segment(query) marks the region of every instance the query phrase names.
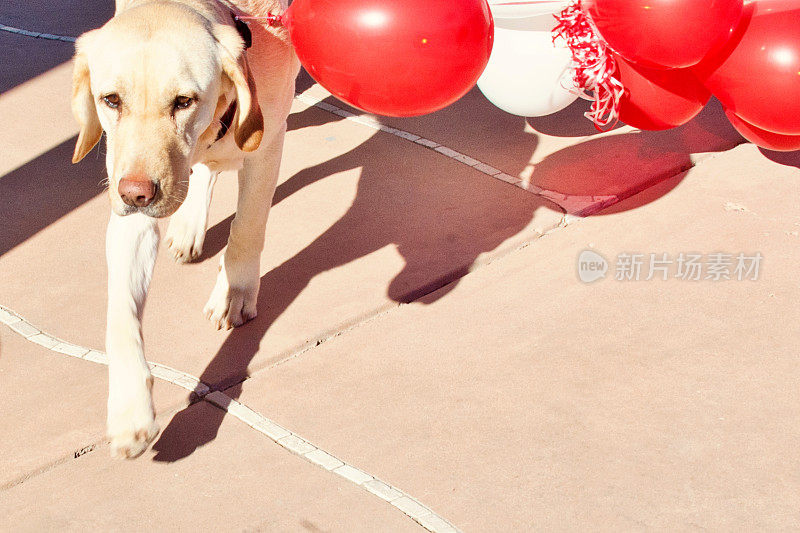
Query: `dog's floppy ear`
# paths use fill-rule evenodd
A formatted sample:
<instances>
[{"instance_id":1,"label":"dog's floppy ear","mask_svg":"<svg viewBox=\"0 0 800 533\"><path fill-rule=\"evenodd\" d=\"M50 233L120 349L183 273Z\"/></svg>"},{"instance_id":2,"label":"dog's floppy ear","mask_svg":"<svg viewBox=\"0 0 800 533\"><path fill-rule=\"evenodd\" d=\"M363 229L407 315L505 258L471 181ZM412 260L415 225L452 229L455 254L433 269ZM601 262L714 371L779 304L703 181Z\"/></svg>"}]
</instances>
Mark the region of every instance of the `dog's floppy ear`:
<instances>
[{"instance_id":1,"label":"dog's floppy ear","mask_svg":"<svg viewBox=\"0 0 800 533\"><path fill-rule=\"evenodd\" d=\"M246 59L243 54L244 41L234 26L219 25L213 30L218 43L223 74L228 77L235 87L237 102L237 109L233 124L235 142L240 149L246 152L251 152L257 149L263 136L263 117L256 96L256 87Z\"/></svg>"},{"instance_id":2,"label":"dog's floppy ear","mask_svg":"<svg viewBox=\"0 0 800 533\"><path fill-rule=\"evenodd\" d=\"M97 144L102 135L102 128L97 115L95 104L90 85L90 73L85 48L88 44L92 32L88 32L79 38L76 43L76 51L74 58L71 108L74 115L81 127L73 155L72 162L77 164Z\"/></svg>"}]
</instances>

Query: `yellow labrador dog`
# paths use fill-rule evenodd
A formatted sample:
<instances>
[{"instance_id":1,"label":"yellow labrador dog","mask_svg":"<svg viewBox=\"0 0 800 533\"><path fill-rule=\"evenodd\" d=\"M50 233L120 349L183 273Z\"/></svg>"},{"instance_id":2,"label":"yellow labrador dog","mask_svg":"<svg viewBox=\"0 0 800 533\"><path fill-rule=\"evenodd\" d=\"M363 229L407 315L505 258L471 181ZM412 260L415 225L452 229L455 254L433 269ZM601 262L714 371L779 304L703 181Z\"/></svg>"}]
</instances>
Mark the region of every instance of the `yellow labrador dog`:
<instances>
[{"instance_id":1,"label":"yellow labrador dog","mask_svg":"<svg viewBox=\"0 0 800 533\"><path fill-rule=\"evenodd\" d=\"M160 239L156 219L171 216L165 242L178 261L188 261L201 254L213 184L220 170L239 171L238 206L216 283L203 312L219 328L235 327L256 316L260 253L264 244L266 222L278 175L285 131L299 65L285 30L257 24L246 25L236 18L283 13L285 0L118 0L115 15L106 25L78 38L74 63L72 109L81 126L72 162L80 161L106 133L111 216L107 232L108 296L106 347L109 358L108 434L113 455L138 457L158 434L151 394L152 378L143 353L141 317Z\"/></svg>"}]
</instances>

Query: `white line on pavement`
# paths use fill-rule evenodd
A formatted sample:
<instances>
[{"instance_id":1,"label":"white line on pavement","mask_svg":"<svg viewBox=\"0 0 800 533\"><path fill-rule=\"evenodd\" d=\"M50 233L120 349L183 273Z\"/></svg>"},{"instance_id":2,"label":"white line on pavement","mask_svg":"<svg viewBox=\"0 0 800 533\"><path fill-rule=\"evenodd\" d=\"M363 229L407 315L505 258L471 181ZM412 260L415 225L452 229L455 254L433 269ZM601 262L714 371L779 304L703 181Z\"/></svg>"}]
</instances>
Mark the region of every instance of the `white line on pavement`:
<instances>
[{"instance_id":1,"label":"white line on pavement","mask_svg":"<svg viewBox=\"0 0 800 533\"><path fill-rule=\"evenodd\" d=\"M427 530L436 533L453 533L458 531L452 524L406 493L339 459L220 391L214 391L207 385L194 376L162 364L149 362L153 376L195 393L199 399L209 402L261 433L288 451L338 475L368 492L388 502ZM0 322L16 333L29 341L40 345L50 351L106 365L108 361L107 355L100 351L78 346L43 332L12 310L0 305Z\"/></svg>"},{"instance_id":2,"label":"white line on pavement","mask_svg":"<svg viewBox=\"0 0 800 533\"><path fill-rule=\"evenodd\" d=\"M432 140L380 123L375 116L368 114L357 114L331 104L321 97L310 95L306 93L296 93L295 98L307 105L316 107L348 120L376 130L388 133L430 149L442 155L476 170L486 175L510 184L529 192L538 195L560 206L570 215L574 217L584 217L595 213L615 203L619 200L617 196L610 195L604 196L589 196L567 195L554 191L543 189L530 182L504 172L489 165Z\"/></svg>"}]
</instances>

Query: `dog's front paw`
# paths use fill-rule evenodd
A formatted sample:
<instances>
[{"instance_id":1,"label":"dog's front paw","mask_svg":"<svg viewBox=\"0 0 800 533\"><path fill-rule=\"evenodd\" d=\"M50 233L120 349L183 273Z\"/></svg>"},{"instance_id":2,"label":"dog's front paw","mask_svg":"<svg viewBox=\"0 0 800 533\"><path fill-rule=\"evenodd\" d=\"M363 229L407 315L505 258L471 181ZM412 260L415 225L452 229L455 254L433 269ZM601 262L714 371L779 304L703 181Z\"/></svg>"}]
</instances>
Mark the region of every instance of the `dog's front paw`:
<instances>
[{"instance_id":1,"label":"dog's front paw","mask_svg":"<svg viewBox=\"0 0 800 533\"><path fill-rule=\"evenodd\" d=\"M229 280L225 268L221 266L215 286L203 311L206 318L210 320L217 329L230 329L241 325L257 316L258 279L257 275L258 269L256 262L255 278L242 283L238 282L232 284Z\"/></svg>"},{"instance_id":2,"label":"dog's front paw","mask_svg":"<svg viewBox=\"0 0 800 533\"><path fill-rule=\"evenodd\" d=\"M109 397L108 408L107 435L110 440L110 449L112 457L135 458L142 454L159 433L160 429L155 420L155 415L150 392L152 377L147 388L134 394L125 395L112 393Z\"/></svg>"},{"instance_id":3,"label":"dog's front paw","mask_svg":"<svg viewBox=\"0 0 800 533\"><path fill-rule=\"evenodd\" d=\"M119 458L126 458L130 459L138 457L147 449L149 445L156 437L160 430L158 425L153 419L150 423L138 428L132 428L110 436L110 447L112 457Z\"/></svg>"},{"instance_id":4,"label":"dog's front paw","mask_svg":"<svg viewBox=\"0 0 800 533\"><path fill-rule=\"evenodd\" d=\"M190 262L199 258L202 253L206 230L206 216L201 207L196 207L187 201L172 215L165 238L165 242L177 262Z\"/></svg>"}]
</instances>

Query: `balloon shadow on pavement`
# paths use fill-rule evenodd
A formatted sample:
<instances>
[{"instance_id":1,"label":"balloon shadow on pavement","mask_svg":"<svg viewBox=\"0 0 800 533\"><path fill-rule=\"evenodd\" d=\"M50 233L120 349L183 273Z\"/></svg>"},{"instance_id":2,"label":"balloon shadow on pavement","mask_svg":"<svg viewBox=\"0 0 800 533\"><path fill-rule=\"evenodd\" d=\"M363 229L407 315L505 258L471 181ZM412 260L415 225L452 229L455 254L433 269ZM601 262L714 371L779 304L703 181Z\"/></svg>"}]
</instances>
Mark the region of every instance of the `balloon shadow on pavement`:
<instances>
[{"instance_id":1,"label":"balloon shadow on pavement","mask_svg":"<svg viewBox=\"0 0 800 533\"><path fill-rule=\"evenodd\" d=\"M774 162L785 166L789 166L797 168L800 168L800 151L782 152L773 151L762 148L758 149L764 157Z\"/></svg>"},{"instance_id":2,"label":"balloon shadow on pavement","mask_svg":"<svg viewBox=\"0 0 800 533\"><path fill-rule=\"evenodd\" d=\"M432 303L446 295L473 266L481 254L497 249L501 244L523 231L539 209L558 210L557 206L544 199L488 177L476 179L473 170L460 171L458 164L445 158L411 158L406 150L391 150L399 141L379 132L347 153L300 171L278 186L272 205L285 201L303 188L335 174L361 168L355 199L344 215L298 253L261 277L257 318L229 334L199 379L236 400L251 370L250 365L265 335L279 318L318 275L367 256L387 246L394 246L406 264L387 286L386 295L394 302ZM596 138L559 150L536 165L534 182L569 188L571 194L603 192L613 185L617 192L635 184L635 173L659 168L678 169L691 166L689 151L718 151L725 134L714 133L716 118L700 118L696 125L660 133L627 133ZM221 410L199 422L188 407L173 417L154 446L156 461L178 461L214 439L226 413ZM521 173L538 145L538 136L525 130L524 119L514 116L515 129L497 130L487 144L527 146L505 171ZM334 115L327 117L314 108L291 115L288 129L294 130L342 120ZM207 257L217 254L224 245L230 218L209 231ZM642 166L642 159L657 157L662 166ZM612 178L604 178L610 164L616 170ZM507 115L499 120L510 122Z\"/></svg>"},{"instance_id":3,"label":"balloon shadow on pavement","mask_svg":"<svg viewBox=\"0 0 800 533\"><path fill-rule=\"evenodd\" d=\"M720 104L713 99L701 113L686 125L663 131L630 131L587 137L581 142L550 154L534 166L532 182L542 189L557 191L568 196L614 196L620 201L636 194L658 183L691 169L694 165L690 154L728 150L744 141L728 122ZM638 208L655 199L641 195L642 202L626 202L625 206L628 210ZM675 180L673 185L678 185L681 180Z\"/></svg>"}]
</instances>

